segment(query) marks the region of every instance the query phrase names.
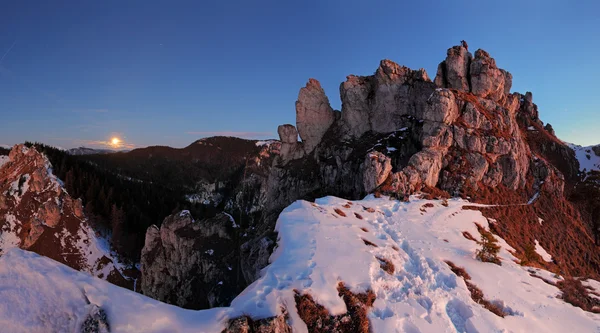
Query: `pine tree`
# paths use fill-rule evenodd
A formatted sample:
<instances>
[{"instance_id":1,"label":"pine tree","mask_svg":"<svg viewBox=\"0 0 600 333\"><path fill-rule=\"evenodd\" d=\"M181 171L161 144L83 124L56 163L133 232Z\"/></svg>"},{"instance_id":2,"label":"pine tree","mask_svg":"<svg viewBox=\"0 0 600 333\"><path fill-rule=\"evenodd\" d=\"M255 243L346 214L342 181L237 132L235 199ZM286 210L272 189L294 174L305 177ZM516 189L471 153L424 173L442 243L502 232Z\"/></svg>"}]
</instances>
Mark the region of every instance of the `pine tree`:
<instances>
[{"instance_id":1,"label":"pine tree","mask_svg":"<svg viewBox=\"0 0 600 333\"><path fill-rule=\"evenodd\" d=\"M123 253L123 233L124 235L123 225L125 221L125 215L122 209L118 208L115 204L112 204L111 211L111 215L110 220L112 232L112 240L113 246L119 253Z\"/></svg>"},{"instance_id":2,"label":"pine tree","mask_svg":"<svg viewBox=\"0 0 600 333\"><path fill-rule=\"evenodd\" d=\"M501 260L497 257L501 247L497 244L497 240L492 233L482 228L480 229L481 237L481 241L478 243L481 245L481 249L477 250L476 255L477 259L483 262L490 262L501 266Z\"/></svg>"}]
</instances>

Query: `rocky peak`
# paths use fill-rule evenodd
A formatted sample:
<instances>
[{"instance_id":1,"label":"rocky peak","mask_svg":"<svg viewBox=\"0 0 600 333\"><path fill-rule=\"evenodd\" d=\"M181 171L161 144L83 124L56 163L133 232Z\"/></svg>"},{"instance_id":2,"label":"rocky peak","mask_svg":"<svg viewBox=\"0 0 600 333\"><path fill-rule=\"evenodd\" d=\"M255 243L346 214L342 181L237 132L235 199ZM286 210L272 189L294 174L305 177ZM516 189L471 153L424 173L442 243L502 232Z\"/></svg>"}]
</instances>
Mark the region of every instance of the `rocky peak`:
<instances>
[{"instance_id":1,"label":"rocky peak","mask_svg":"<svg viewBox=\"0 0 600 333\"><path fill-rule=\"evenodd\" d=\"M447 50L447 58L439 64L436 76L434 81L437 86L440 87L456 89L462 91L470 91L470 79L469 72L472 59L472 55L464 46L453 46Z\"/></svg>"},{"instance_id":2,"label":"rocky peak","mask_svg":"<svg viewBox=\"0 0 600 333\"><path fill-rule=\"evenodd\" d=\"M296 123L299 135L304 145L304 149L307 153L312 151L316 145L320 142L323 136L333 122L335 117L326 95L320 84L317 80L310 78L305 87L301 88L296 103Z\"/></svg>"},{"instance_id":3,"label":"rocky peak","mask_svg":"<svg viewBox=\"0 0 600 333\"><path fill-rule=\"evenodd\" d=\"M438 87L455 89L461 91L470 92L477 96L499 102L509 94L512 84L512 75L508 72L497 67L495 59L490 56L486 51L479 49L475 52L475 58L464 46L454 46L447 50L447 58L439 64L437 74L434 82Z\"/></svg>"}]
</instances>

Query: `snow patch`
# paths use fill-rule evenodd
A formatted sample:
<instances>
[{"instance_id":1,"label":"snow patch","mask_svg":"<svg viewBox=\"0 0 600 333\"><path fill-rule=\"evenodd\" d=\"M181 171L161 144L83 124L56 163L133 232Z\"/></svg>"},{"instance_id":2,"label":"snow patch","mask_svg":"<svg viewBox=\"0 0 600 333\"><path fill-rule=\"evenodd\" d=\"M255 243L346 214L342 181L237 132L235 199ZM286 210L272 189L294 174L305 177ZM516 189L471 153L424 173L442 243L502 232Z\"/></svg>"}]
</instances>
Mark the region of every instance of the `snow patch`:
<instances>
[{"instance_id":1,"label":"snow patch","mask_svg":"<svg viewBox=\"0 0 600 333\"><path fill-rule=\"evenodd\" d=\"M0 157L0 168L5 164L9 162L9 160L10 160L8 156L2 155Z\"/></svg>"},{"instance_id":2,"label":"snow patch","mask_svg":"<svg viewBox=\"0 0 600 333\"><path fill-rule=\"evenodd\" d=\"M552 256L539 244L538 240L535 240L535 251L547 262L552 262Z\"/></svg>"},{"instance_id":3,"label":"snow patch","mask_svg":"<svg viewBox=\"0 0 600 333\"><path fill-rule=\"evenodd\" d=\"M21 241L17 234L20 232L20 227L18 227L20 224L15 216L10 213L5 214L4 219L6 222L0 231L0 254L7 251L12 248L18 247Z\"/></svg>"}]
</instances>

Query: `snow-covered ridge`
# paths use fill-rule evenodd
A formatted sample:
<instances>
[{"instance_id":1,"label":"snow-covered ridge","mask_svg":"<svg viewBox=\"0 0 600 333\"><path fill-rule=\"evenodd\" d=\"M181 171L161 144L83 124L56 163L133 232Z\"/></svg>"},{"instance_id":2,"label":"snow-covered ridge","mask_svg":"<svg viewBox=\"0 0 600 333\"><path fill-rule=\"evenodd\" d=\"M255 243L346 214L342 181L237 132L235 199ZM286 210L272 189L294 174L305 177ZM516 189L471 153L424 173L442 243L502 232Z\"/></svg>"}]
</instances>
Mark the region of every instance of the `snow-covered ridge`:
<instances>
[{"instance_id":1,"label":"snow-covered ridge","mask_svg":"<svg viewBox=\"0 0 600 333\"><path fill-rule=\"evenodd\" d=\"M4 162L0 166L0 194L4 195L3 204L0 208L0 255L12 248L32 249L38 253L49 256L73 267L105 279L113 273L113 279L127 268L116 260L106 239L98 236L88 223L79 200L75 200L69 196L62 181L53 174L51 163L46 156L35 149L18 144L12 150L9 158L0 160ZM26 234L23 230L30 230Z\"/></svg>"},{"instance_id":2,"label":"snow-covered ridge","mask_svg":"<svg viewBox=\"0 0 600 333\"><path fill-rule=\"evenodd\" d=\"M377 298L368 314L373 332L593 332L600 328L600 315L588 313L559 299L560 290L530 275L531 271L551 282L561 278L547 271L520 266L515 263L508 244L500 238L502 266L475 260L475 252L480 246L462 236L464 231L479 236L475 222L488 229L490 223L479 211L462 209L468 202L456 199L445 202L411 197L409 202L370 197L360 201L348 201L333 197L322 198L313 203L298 200L283 211L276 225L279 236L278 244L260 278L237 297L229 307L200 311L189 311L161 303L74 271L48 259L15 249L0 259L0 322L10 322L12 331L44 332L67 328L74 329L85 312L84 298L104 309L115 332L221 332L229 319L248 314L256 319L280 315L283 306L289 313L289 323L295 332L307 332L307 327L296 312L294 290L310 295L333 315L345 313L346 307L336 288L341 281L355 293L372 290ZM504 318L498 317L472 300L464 280L453 273L444 261L448 260L465 269L471 277L470 281L482 290L486 298L501 307L508 315ZM391 274L382 269L380 258L388 261L395 266ZM542 255L549 259L550 254L544 250ZM596 281L587 280L590 285L598 285Z\"/></svg>"},{"instance_id":3,"label":"snow-covered ridge","mask_svg":"<svg viewBox=\"0 0 600 333\"><path fill-rule=\"evenodd\" d=\"M600 171L600 156L596 155L593 149L594 146L585 146L585 147L578 145L572 144L568 144L570 148L574 150L576 157L579 162L581 171L588 172L593 170Z\"/></svg>"}]
</instances>

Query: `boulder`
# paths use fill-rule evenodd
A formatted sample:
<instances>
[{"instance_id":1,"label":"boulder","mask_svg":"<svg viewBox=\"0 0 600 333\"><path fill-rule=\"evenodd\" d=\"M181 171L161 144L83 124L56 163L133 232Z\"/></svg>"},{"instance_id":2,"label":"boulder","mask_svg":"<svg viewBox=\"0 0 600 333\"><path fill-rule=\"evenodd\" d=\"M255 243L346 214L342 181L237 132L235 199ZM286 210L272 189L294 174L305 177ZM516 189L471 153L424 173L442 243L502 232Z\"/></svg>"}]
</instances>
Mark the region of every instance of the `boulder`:
<instances>
[{"instance_id":1,"label":"boulder","mask_svg":"<svg viewBox=\"0 0 600 333\"><path fill-rule=\"evenodd\" d=\"M366 157L364 162L362 166L362 176L363 180L364 188L367 193L371 192L381 185L388 177L392 169L391 160L389 157L380 152L370 152Z\"/></svg>"}]
</instances>

